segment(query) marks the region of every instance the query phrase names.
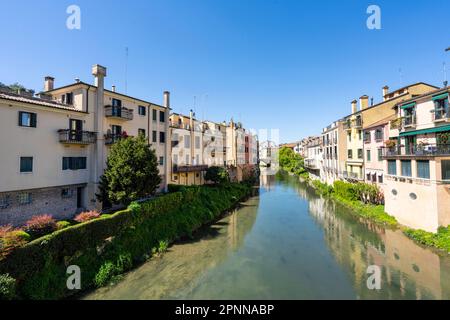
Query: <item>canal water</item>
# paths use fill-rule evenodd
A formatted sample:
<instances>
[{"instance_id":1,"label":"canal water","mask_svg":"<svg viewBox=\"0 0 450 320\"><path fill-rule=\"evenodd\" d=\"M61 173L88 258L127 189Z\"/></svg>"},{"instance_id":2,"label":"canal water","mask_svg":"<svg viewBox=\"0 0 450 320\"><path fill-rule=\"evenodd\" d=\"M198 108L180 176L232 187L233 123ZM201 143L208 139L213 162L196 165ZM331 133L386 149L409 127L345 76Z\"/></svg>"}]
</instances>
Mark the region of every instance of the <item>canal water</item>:
<instances>
[{"instance_id":1,"label":"canal water","mask_svg":"<svg viewBox=\"0 0 450 320\"><path fill-rule=\"evenodd\" d=\"M316 195L314 191L295 177L278 174L262 176L259 195L244 202L240 208L211 226L205 227L191 240L174 244L163 256L154 258L128 274L116 285L99 289L87 295L84 299L450 299L450 255L419 246L403 235L401 231L388 229L357 219L345 208L331 200ZM381 289L372 291L367 286L367 268L374 265L381 269Z\"/></svg>"}]
</instances>

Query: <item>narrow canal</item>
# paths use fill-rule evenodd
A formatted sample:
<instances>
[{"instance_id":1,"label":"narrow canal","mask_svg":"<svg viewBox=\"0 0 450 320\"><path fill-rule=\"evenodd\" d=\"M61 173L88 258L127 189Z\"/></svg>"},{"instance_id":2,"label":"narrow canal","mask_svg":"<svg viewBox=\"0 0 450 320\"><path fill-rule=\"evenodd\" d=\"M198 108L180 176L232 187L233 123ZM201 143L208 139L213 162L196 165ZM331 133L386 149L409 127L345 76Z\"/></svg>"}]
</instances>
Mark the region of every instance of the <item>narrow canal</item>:
<instances>
[{"instance_id":1,"label":"narrow canal","mask_svg":"<svg viewBox=\"0 0 450 320\"><path fill-rule=\"evenodd\" d=\"M316 195L314 191L294 177L279 174L275 176L262 176L259 196L247 200L241 208L214 224L201 230L193 240L175 244L161 257L152 259L127 275L116 285L99 289L87 295L84 299L450 299L450 256L417 245L398 231L383 228L357 219L345 208L328 199ZM369 265L378 265L382 270L380 290L369 290L366 283L368 275L366 271Z\"/></svg>"}]
</instances>

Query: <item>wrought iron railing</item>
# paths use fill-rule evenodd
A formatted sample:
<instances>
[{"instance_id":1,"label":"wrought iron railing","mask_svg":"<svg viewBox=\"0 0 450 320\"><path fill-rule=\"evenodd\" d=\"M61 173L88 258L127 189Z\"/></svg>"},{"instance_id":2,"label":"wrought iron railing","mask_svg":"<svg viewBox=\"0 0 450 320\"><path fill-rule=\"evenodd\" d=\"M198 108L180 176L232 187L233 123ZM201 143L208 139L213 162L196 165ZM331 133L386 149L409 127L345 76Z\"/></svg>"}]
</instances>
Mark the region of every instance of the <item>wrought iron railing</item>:
<instances>
[{"instance_id":1,"label":"wrought iron railing","mask_svg":"<svg viewBox=\"0 0 450 320\"><path fill-rule=\"evenodd\" d=\"M96 133L87 131L77 130L64 129L60 129L59 131L58 129L59 140L61 143L78 144L90 144L95 143L96 139Z\"/></svg>"}]
</instances>

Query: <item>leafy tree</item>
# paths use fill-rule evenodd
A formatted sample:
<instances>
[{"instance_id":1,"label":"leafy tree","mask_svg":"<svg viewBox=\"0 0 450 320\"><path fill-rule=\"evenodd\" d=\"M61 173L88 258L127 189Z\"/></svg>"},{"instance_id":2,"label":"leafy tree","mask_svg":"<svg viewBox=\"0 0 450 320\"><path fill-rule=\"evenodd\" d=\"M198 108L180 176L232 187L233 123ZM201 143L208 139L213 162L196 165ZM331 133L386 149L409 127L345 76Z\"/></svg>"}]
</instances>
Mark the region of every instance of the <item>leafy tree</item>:
<instances>
[{"instance_id":1,"label":"leafy tree","mask_svg":"<svg viewBox=\"0 0 450 320\"><path fill-rule=\"evenodd\" d=\"M131 137L123 138L113 145L107 160L107 167L101 179L100 193L96 197L101 201L106 199L114 203L121 203L127 205L131 202L155 193L161 181L159 174L158 165L155 151L151 149L143 135L136 137Z\"/></svg>"},{"instance_id":2,"label":"leafy tree","mask_svg":"<svg viewBox=\"0 0 450 320\"><path fill-rule=\"evenodd\" d=\"M286 171L294 173L298 175L304 172L305 172L304 166L304 162L302 157L294 152L292 149L286 147L282 147L279 151L279 163L280 167Z\"/></svg>"},{"instance_id":3,"label":"leafy tree","mask_svg":"<svg viewBox=\"0 0 450 320\"><path fill-rule=\"evenodd\" d=\"M228 182L229 180L229 176L228 172L225 168L216 166L212 166L207 169L205 176L206 181L211 181L216 184Z\"/></svg>"}]
</instances>

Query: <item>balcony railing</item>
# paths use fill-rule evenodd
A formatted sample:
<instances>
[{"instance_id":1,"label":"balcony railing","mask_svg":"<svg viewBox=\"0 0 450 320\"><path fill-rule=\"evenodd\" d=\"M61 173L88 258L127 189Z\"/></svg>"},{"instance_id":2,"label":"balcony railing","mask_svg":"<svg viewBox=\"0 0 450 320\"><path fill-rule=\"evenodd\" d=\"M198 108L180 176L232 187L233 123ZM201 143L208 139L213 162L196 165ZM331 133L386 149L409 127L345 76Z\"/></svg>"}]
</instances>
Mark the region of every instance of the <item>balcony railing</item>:
<instances>
[{"instance_id":1,"label":"balcony railing","mask_svg":"<svg viewBox=\"0 0 450 320\"><path fill-rule=\"evenodd\" d=\"M346 179L353 180L357 180L359 181L363 180L362 175L359 174L354 172L343 171L343 177Z\"/></svg>"},{"instance_id":2,"label":"balcony railing","mask_svg":"<svg viewBox=\"0 0 450 320\"><path fill-rule=\"evenodd\" d=\"M347 120L344 124L344 129L349 129L356 128L354 129L362 128L362 120L361 118L357 118L352 120Z\"/></svg>"},{"instance_id":3,"label":"balcony railing","mask_svg":"<svg viewBox=\"0 0 450 320\"><path fill-rule=\"evenodd\" d=\"M95 143L96 139L96 133L87 131L77 130L64 129L60 129L59 131L58 129L59 140L61 143L74 144L90 144Z\"/></svg>"},{"instance_id":4,"label":"balcony railing","mask_svg":"<svg viewBox=\"0 0 450 320\"><path fill-rule=\"evenodd\" d=\"M126 107L110 106L106 106L105 109L105 116L108 117L120 119L125 120L133 120L133 110L125 108Z\"/></svg>"},{"instance_id":5,"label":"balcony railing","mask_svg":"<svg viewBox=\"0 0 450 320\"><path fill-rule=\"evenodd\" d=\"M430 144L424 145L419 144L417 145L407 147L403 146L398 146L390 148L383 148L383 157L387 158L391 157L406 156L423 156L428 157L439 156L443 156L450 155L450 144Z\"/></svg>"},{"instance_id":6,"label":"balcony railing","mask_svg":"<svg viewBox=\"0 0 450 320\"><path fill-rule=\"evenodd\" d=\"M208 165L181 165L183 166L177 165L173 165L172 168L173 173L177 173L192 172L206 171L208 169Z\"/></svg>"},{"instance_id":7,"label":"balcony railing","mask_svg":"<svg viewBox=\"0 0 450 320\"><path fill-rule=\"evenodd\" d=\"M106 145L110 145L115 143L126 136L122 135L124 134L106 134L105 137L105 143Z\"/></svg>"}]
</instances>

